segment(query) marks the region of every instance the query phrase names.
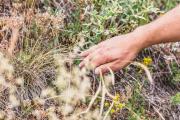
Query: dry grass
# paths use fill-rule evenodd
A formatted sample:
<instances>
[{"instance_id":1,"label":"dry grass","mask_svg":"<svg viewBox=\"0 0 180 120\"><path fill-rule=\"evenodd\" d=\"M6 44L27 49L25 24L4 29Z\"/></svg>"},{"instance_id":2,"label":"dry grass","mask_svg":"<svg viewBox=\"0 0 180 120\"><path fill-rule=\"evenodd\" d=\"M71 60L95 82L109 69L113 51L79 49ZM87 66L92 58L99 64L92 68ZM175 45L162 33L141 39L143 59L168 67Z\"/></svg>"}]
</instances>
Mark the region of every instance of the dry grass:
<instances>
[{"instance_id":1,"label":"dry grass","mask_svg":"<svg viewBox=\"0 0 180 120\"><path fill-rule=\"evenodd\" d=\"M74 120L113 119L134 120L139 119L143 120L158 119L167 119L178 120L180 113L179 105L172 104L171 97L180 91L179 76L180 76L179 67L180 62L179 55L179 43L167 45L161 45L146 49L139 54L134 63L114 74L110 69L110 74L97 76L88 67L80 70L77 65L81 58L74 57L81 51L94 44L118 34L123 34L133 30L137 26L147 23L156 18L165 11L155 7L154 2L149 0L139 1L124 0L106 1L76 1L64 0L60 1L56 0L45 1L35 0L28 0L24 1L18 0L12 2L11 0L0 0L0 48L1 52L0 57L0 118L5 119L39 119L53 119ZM145 66L143 62L144 58L152 58L152 63ZM159 5L163 8L168 8L168 5L175 5L175 0L170 3Z\"/></svg>"}]
</instances>

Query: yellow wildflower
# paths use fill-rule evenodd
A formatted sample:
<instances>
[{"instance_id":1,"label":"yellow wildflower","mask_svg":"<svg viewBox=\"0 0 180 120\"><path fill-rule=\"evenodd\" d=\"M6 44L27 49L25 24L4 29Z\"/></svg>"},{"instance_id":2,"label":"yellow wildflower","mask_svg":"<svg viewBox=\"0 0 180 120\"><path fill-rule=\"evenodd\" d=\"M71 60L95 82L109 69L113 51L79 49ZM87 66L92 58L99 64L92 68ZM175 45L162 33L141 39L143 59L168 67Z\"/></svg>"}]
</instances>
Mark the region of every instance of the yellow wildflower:
<instances>
[{"instance_id":1,"label":"yellow wildflower","mask_svg":"<svg viewBox=\"0 0 180 120\"><path fill-rule=\"evenodd\" d=\"M111 105L107 102L105 102L105 107L109 107Z\"/></svg>"},{"instance_id":2,"label":"yellow wildflower","mask_svg":"<svg viewBox=\"0 0 180 120\"><path fill-rule=\"evenodd\" d=\"M115 103L116 112L117 111L118 111L122 109L125 105L124 103Z\"/></svg>"},{"instance_id":3,"label":"yellow wildflower","mask_svg":"<svg viewBox=\"0 0 180 120\"><path fill-rule=\"evenodd\" d=\"M117 108L121 109L126 105L123 103L119 103L117 106Z\"/></svg>"},{"instance_id":4,"label":"yellow wildflower","mask_svg":"<svg viewBox=\"0 0 180 120\"><path fill-rule=\"evenodd\" d=\"M115 113L115 110L113 109L112 108L110 112L111 114Z\"/></svg>"},{"instance_id":5,"label":"yellow wildflower","mask_svg":"<svg viewBox=\"0 0 180 120\"><path fill-rule=\"evenodd\" d=\"M117 102L120 101L120 95L118 94L117 93L113 99L113 102Z\"/></svg>"},{"instance_id":6,"label":"yellow wildflower","mask_svg":"<svg viewBox=\"0 0 180 120\"><path fill-rule=\"evenodd\" d=\"M145 57L143 60L143 64L147 66L152 64L152 60L153 61L151 57Z\"/></svg>"}]
</instances>

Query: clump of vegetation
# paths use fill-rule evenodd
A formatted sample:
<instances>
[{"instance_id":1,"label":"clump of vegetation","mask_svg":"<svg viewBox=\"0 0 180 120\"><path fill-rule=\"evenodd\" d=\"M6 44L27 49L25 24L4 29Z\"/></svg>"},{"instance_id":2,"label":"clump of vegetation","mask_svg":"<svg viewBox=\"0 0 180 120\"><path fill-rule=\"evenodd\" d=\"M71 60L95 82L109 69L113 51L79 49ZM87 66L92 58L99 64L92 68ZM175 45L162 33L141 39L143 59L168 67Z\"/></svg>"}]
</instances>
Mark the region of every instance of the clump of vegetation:
<instances>
[{"instance_id":1,"label":"clump of vegetation","mask_svg":"<svg viewBox=\"0 0 180 120\"><path fill-rule=\"evenodd\" d=\"M171 100L174 105L176 105L180 104L180 93L175 94L177 95L171 97Z\"/></svg>"},{"instance_id":2,"label":"clump of vegetation","mask_svg":"<svg viewBox=\"0 0 180 120\"><path fill-rule=\"evenodd\" d=\"M110 74L97 76L90 68L90 65L85 68L81 69L77 66L81 58L77 58L77 53L104 40L119 34L124 34L134 30L138 26L148 23L162 15L166 11L176 5L180 1L176 0L167 1L161 0L154 1L150 0L74 0L18 0L14 1L10 0L0 0L0 64L0 84L1 88L0 97L0 119L50 119L54 120L58 119L73 120L86 120L100 119L104 120L113 119L127 119L131 120L142 119L154 119L158 118L163 119L179 118L178 108L179 104L179 93L176 93L180 90L179 77L179 61L178 59L179 47L178 43L167 46L156 46L143 50L132 64L116 73L110 70Z\"/></svg>"}]
</instances>

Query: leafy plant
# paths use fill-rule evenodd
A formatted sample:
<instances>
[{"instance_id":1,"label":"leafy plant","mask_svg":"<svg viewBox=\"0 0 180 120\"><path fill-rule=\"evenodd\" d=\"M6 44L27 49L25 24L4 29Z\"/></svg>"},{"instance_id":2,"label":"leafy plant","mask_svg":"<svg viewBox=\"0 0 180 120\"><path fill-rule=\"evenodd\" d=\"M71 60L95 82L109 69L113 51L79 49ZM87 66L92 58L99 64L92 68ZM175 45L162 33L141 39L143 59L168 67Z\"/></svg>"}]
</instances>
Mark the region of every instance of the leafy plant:
<instances>
[{"instance_id":1,"label":"leafy plant","mask_svg":"<svg viewBox=\"0 0 180 120\"><path fill-rule=\"evenodd\" d=\"M180 1L178 0L107 0L57 0L0 0L0 16L2 15L0 22L0 48L2 55L0 52L0 84L1 88L0 97L0 119L48 119L52 120L61 119L69 120L100 119L128 119L132 120L141 119L153 119L156 117L166 115L166 111L170 114L172 112L174 117L174 110L163 110L164 106L168 107L169 99L162 103L162 98L171 93L163 88L161 83L155 80L159 81L159 78L166 78L162 74L168 75L166 61L161 52L149 51L149 49L144 51L145 56L141 55L137 62L120 71L115 73L110 70L110 74L98 76L94 74L90 67L80 69L78 65L82 59L76 57L79 51L89 48L89 47L114 36L124 34L134 30L138 26L146 24L155 19L161 14L173 7ZM179 81L179 69L176 63L171 66L172 77L176 82L175 86ZM173 104L179 104L179 93L173 96L171 100ZM156 111L152 110L154 103L158 107L163 109L162 111ZM157 85L151 89L149 82L152 83L156 82ZM155 95L149 92L155 90Z\"/></svg>"},{"instance_id":2,"label":"leafy plant","mask_svg":"<svg viewBox=\"0 0 180 120\"><path fill-rule=\"evenodd\" d=\"M180 103L180 93L177 93L177 94L171 97L171 103L174 105L179 105Z\"/></svg>"}]
</instances>

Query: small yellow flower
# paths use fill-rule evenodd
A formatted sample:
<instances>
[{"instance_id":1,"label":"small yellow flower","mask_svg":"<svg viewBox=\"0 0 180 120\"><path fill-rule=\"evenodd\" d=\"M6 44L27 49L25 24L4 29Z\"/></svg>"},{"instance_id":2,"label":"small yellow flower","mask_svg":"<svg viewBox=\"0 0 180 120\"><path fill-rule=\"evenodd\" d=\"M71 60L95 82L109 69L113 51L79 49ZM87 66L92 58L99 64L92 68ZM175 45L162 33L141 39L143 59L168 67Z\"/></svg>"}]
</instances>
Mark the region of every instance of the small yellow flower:
<instances>
[{"instance_id":1,"label":"small yellow flower","mask_svg":"<svg viewBox=\"0 0 180 120\"><path fill-rule=\"evenodd\" d=\"M115 109L111 109L110 113L112 114L115 113Z\"/></svg>"},{"instance_id":2,"label":"small yellow flower","mask_svg":"<svg viewBox=\"0 0 180 120\"><path fill-rule=\"evenodd\" d=\"M105 107L109 107L111 105L107 102L105 102Z\"/></svg>"},{"instance_id":3,"label":"small yellow flower","mask_svg":"<svg viewBox=\"0 0 180 120\"><path fill-rule=\"evenodd\" d=\"M117 102L120 101L120 95L118 94L117 93L113 99L113 102Z\"/></svg>"},{"instance_id":4,"label":"small yellow flower","mask_svg":"<svg viewBox=\"0 0 180 120\"><path fill-rule=\"evenodd\" d=\"M115 107L117 111L121 110L125 105L124 103L115 103Z\"/></svg>"},{"instance_id":5,"label":"small yellow flower","mask_svg":"<svg viewBox=\"0 0 180 120\"><path fill-rule=\"evenodd\" d=\"M143 60L143 64L147 66L152 64L152 60L153 61L151 57L145 57Z\"/></svg>"},{"instance_id":6,"label":"small yellow flower","mask_svg":"<svg viewBox=\"0 0 180 120\"><path fill-rule=\"evenodd\" d=\"M126 105L123 103L119 103L117 106L117 108L121 109Z\"/></svg>"}]
</instances>

